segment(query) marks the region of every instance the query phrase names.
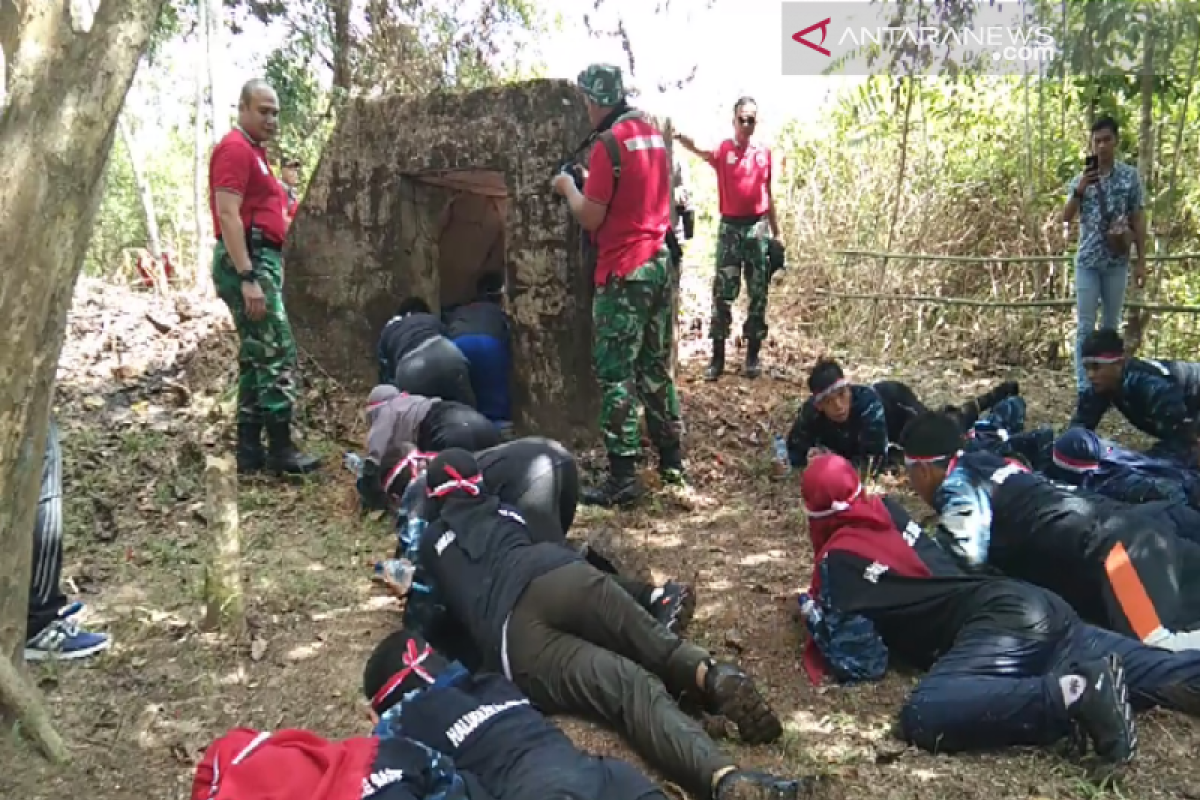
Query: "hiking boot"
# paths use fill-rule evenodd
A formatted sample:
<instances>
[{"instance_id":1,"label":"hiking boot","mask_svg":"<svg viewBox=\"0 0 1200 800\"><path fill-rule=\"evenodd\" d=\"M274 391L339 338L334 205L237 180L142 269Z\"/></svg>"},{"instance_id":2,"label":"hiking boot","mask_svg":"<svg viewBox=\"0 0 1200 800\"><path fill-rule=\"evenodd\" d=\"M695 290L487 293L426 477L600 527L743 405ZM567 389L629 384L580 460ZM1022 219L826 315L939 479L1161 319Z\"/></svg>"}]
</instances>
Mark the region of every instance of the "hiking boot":
<instances>
[{"instance_id":1,"label":"hiking boot","mask_svg":"<svg viewBox=\"0 0 1200 800\"><path fill-rule=\"evenodd\" d=\"M267 432L270 443L266 463L267 469L276 475L287 474L308 474L318 469L321 463L320 459L299 451L292 442L290 431L290 421L279 421L267 424Z\"/></svg>"},{"instance_id":2,"label":"hiking boot","mask_svg":"<svg viewBox=\"0 0 1200 800\"><path fill-rule=\"evenodd\" d=\"M610 456L610 468L609 475L601 486L582 490L580 500L583 505L606 507L628 505L640 499L645 491L636 473L636 463L633 457Z\"/></svg>"},{"instance_id":3,"label":"hiking boot","mask_svg":"<svg viewBox=\"0 0 1200 800\"><path fill-rule=\"evenodd\" d=\"M236 464L238 474L245 475L259 472L264 468L266 456L262 442L262 435L263 427L261 423L239 422L237 428Z\"/></svg>"},{"instance_id":4,"label":"hiking boot","mask_svg":"<svg viewBox=\"0 0 1200 800\"><path fill-rule=\"evenodd\" d=\"M782 779L767 773L751 770L735 769L720 777L712 794L713 800L797 800L802 797L814 796L809 792L801 794L801 781ZM807 778L805 784L810 782Z\"/></svg>"},{"instance_id":5,"label":"hiking boot","mask_svg":"<svg viewBox=\"0 0 1200 800\"><path fill-rule=\"evenodd\" d=\"M757 339L749 339L747 346L747 350L743 373L745 377L752 379L759 377L761 373L760 356L762 341Z\"/></svg>"},{"instance_id":6,"label":"hiking boot","mask_svg":"<svg viewBox=\"0 0 1200 800\"><path fill-rule=\"evenodd\" d=\"M649 608L651 615L669 631L680 636L693 617L696 603L695 595L690 585L673 582L668 582L651 593Z\"/></svg>"},{"instance_id":7,"label":"hiking boot","mask_svg":"<svg viewBox=\"0 0 1200 800\"><path fill-rule=\"evenodd\" d=\"M716 381L723 374L725 365L725 345L726 343L724 339L712 339L712 357L705 373L704 379L709 382Z\"/></svg>"},{"instance_id":8,"label":"hiking boot","mask_svg":"<svg viewBox=\"0 0 1200 800\"><path fill-rule=\"evenodd\" d=\"M679 445L659 451L659 475L664 486L686 486L686 478L681 449Z\"/></svg>"},{"instance_id":9,"label":"hiking boot","mask_svg":"<svg viewBox=\"0 0 1200 800\"><path fill-rule=\"evenodd\" d=\"M1085 687L1079 699L1068 708L1069 715L1091 742L1097 756L1105 761L1117 766L1124 766L1133 759L1137 748L1137 735L1122 663L1117 655L1111 654L1102 658L1082 664L1073 672L1085 681Z\"/></svg>"},{"instance_id":10,"label":"hiking boot","mask_svg":"<svg viewBox=\"0 0 1200 800\"><path fill-rule=\"evenodd\" d=\"M782 735L782 725L750 678L734 664L711 662L704 681L704 689L709 713L718 714L727 718L737 727L740 739L749 744L769 743L776 740Z\"/></svg>"}]
</instances>

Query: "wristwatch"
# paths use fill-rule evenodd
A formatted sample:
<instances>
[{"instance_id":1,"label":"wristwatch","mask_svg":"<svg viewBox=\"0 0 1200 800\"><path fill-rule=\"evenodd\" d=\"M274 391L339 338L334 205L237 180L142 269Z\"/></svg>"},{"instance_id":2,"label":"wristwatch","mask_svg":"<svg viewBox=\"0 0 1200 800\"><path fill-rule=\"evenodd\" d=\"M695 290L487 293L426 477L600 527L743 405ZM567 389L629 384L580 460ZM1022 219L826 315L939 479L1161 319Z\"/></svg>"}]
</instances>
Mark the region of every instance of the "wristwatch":
<instances>
[{"instance_id":1,"label":"wristwatch","mask_svg":"<svg viewBox=\"0 0 1200 800\"><path fill-rule=\"evenodd\" d=\"M258 282L258 272L253 268L244 272L239 272L240 280L244 283Z\"/></svg>"}]
</instances>

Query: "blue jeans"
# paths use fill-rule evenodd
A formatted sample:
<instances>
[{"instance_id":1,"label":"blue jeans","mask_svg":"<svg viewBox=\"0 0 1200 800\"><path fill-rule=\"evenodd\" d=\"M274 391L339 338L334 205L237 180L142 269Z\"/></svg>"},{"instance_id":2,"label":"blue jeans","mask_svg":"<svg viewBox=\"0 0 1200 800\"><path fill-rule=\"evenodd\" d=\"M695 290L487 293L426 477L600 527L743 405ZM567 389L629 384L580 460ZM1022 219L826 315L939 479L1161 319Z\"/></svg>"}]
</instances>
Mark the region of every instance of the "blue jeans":
<instances>
[{"instance_id":1,"label":"blue jeans","mask_svg":"<svg viewBox=\"0 0 1200 800\"><path fill-rule=\"evenodd\" d=\"M1077 304L1077 337L1075 359L1077 386L1080 391L1084 390L1088 385L1082 362L1081 348L1084 340L1095 328L1098 307L1102 307L1101 327L1119 330L1129 271L1128 263L1123 267L1107 267L1102 269L1087 267L1080 267L1077 263L1075 273Z\"/></svg>"}]
</instances>

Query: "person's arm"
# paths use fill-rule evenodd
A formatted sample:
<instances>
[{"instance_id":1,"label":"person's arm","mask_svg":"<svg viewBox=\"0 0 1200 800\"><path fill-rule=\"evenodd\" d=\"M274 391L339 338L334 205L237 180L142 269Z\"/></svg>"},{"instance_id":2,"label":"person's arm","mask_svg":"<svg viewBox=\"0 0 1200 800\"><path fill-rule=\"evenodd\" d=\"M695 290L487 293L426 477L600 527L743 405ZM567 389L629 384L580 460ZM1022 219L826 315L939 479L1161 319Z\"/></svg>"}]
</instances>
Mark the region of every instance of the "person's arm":
<instances>
[{"instance_id":1,"label":"person's arm","mask_svg":"<svg viewBox=\"0 0 1200 800\"><path fill-rule=\"evenodd\" d=\"M1196 427L1187 403L1186 396L1182 386L1170 377L1146 372L1135 372L1125 383L1129 406L1140 410L1146 421L1151 421L1158 431L1161 439L1179 443L1193 450L1197 443Z\"/></svg>"},{"instance_id":2,"label":"person's arm","mask_svg":"<svg viewBox=\"0 0 1200 800\"><path fill-rule=\"evenodd\" d=\"M1068 198L1062 214L1062 222L1071 223L1079 213L1082 199L1087 188L1091 182L1091 174L1085 173L1073 179L1069 185Z\"/></svg>"},{"instance_id":3,"label":"person's arm","mask_svg":"<svg viewBox=\"0 0 1200 800\"><path fill-rule=\"evenodd\" d=\"M817 444L817 437L814 425L817 416L817 412L811 400L806 400L801 407L785 441L792 468L803 468L807 463L808 450Z\"/></svg>"},{"instance_id":4,"label":"person's arm","mask_svg":"<svg viewBox=\"0 0 1200 800\"><path fill-rule=\"evenodd\" d=\"M717 162L718 150L706 150L698 147L692 138L684 134L676 132L674 138L690 152L703 160L710 165L715 166Z\"/></svg>"},{"instance_id":5,"label":"person's arm","mask_svg":"<svg viewBox=\"0 0 1200 800\"><path fill-rule=\"evenodd\" d=\"M603 223L606 218L609 204L612 200L614 181L612 164L605 147L598 145L593 147L585 180L583 191L579 190L569 175L558 175L554 180L554 187L565 199L572 213L583 229L589 232L595 232Z\"/></svg>"},{"instance_id":6,"label":"person's arm","mask_svg":"<svg viewBox=\"0 0 1200 800\"><path fill-rule=\"evenodd\" d=\"M776 206L773 196L773 157L772 153L768 148L767 152L768 170L766 184L766 191L769 203L768 210L768 221L772 236L777 239L780 237L780 230L778 222Z\"/></svg>"},{"instance_id":7,"label":"person's arm","mask_svg":"<svg viewBox=\"0 0 1200 800\"><path fill-rule=\"evenodd\" d=\"M1076 410L1068 423L1068 428L1075 427L1083 427L1094 432L1112 403L1108 398L1097 393L1089 387L1078 395Z\"/></svg>"},{"instance_id":8,"label":"person's arm","mask_svg":"<svg viewBox=\"0 0 1200 800\"><path fill-rule=\"evenodd\" d=\"M1130 204L1131 209L1129 220L1137 251L1134 273L1135 284L1140 288L1144 286L1147 275L1146 224L1142 185L1139 177L1135 171Z\"/></svg>"},{"instance_id":9,"label":"person's arm","mask_svg":"<svg viewBox=\"0 0 1200 800\"><path fill-rule=\"evenodd\" d=\"M948 475L935 496L934 505L939 515L939 530L949 538L955 552L971 567L979 567L987 563L991 537L992 509L990 499L986 491L977 485L961 470L956 470Z\"/></svg>"},{"instance_id":10,"label":"person's arm","mask_svg":"<svg viewBox=\"0 0 1200 800\"><path fill-rule=\"evenodd\" d=\"M857 461L856 466L865 466L868 461L874 460L883 461L887 457L889 445L886 416L881 398L873 390L855 391L860 387L854 387L851 414L859 426L859 450L852 462Z\"/></svg>"},{"instance_id":11,"label":"person's arm","mask_svg":"<svg viewBox=\"0 0 1200 800\"><path fill-rule=\"evenodd\" d=\"M212 183L217 213L220 224L222 241L236 270L240 273L249 272L253 267L246 244L245 228L241 216L241 207L252 173L256 166L251 153L244 148L224 147L214 151L212 165Z\"/></svg>"}]
</instances>

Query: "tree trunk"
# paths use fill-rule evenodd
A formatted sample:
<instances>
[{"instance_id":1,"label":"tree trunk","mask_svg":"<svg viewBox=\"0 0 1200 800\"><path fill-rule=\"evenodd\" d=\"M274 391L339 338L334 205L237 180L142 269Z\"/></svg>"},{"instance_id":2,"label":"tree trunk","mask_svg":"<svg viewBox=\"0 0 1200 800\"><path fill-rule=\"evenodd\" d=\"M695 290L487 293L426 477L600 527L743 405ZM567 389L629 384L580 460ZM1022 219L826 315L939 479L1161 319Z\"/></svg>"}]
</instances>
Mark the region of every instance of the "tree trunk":
<instances>
[{"instance_id":1,"label":"tree trunk","mask_svg":"<svg viewBox=\"0 0 1200 800\"><path fill-rule=\"evenodd\" d=\"M151 184L145 170L140 152L136 147L128 125L123 117L118 120L118 129L129 156L136 187L141 203L147 234L147 248L153 261L153 277L156 288L161 295L166 293L166 275L162 268L163 254L157 220L157 213Z\"/></svg>"},{"instance_id":2,"label":"tree trunk","mask_svg":"<svg viewBox=\"0 0 1200 800\"><path fill-rule=\"evenodd\" d=\"M333 44L333 70L332 85L335 89L341 89L345 93L349 92L352 84L351 55L352 41L350 21L350 0L330 0L330 11L332 18Z\"/></svg>"},{"instance_id":3,"label":"tree trunk","mask_svg":"<svg viewBox=\"0 0 1200 800\"><path fill-rule=\"evenodd\" d=\"M1151 29L1153 21L1147 6L1147 16L1142 34L1143 50L1143 61L1140 79L1141 113L1139 133L1138 171L1143 185L1143 198L1154 198L1154 188L1152 184L1154 157L1154 132L1153 117L1154 95L1154 39ZM1149 312L1138 309L1129 309L1127 317L1127 323L1124 337L1127 351L1131 356L1136 354L1144 336L1145 328L1149 321ZM1153 203L1147 202L1143 211L1149 241L1149 229L1153 223ZM1130 290L1131 300L1138 302L1143 301L1144 290L1135 286ZM1146 255L1139 252L1139 257Z\"/></svg>"},{"instance_id":4,"label":"tree trunk","mask_svg":"<svg viewBox=\"0 0 1200 800\"><path fill-rule=\"evenodd\" d=\"M6 323L6 346L0 349L0 384L6 388L0 404L0 563L0 656L20 663L25 632L33 529L52 389L75 281L81 268L100 198L99 188L120 110L164 0L109 0L101 5L87 34L73 32L64 3L24 3L0 13L0 42L14 41L8 73L8 104L0 115L0 238L5 247L6 273L0 288L0 316Z\"/></svg>"},{"instance_id":5,"label":"tree trunk","mask_svg":"<svg viewBox=\"0 0 1200 800\"><path fill-rule=\"evenodd\" d=\"M193 283L196 289L207 294L211 281L208 259L208 231L210 214L207 191L207 169L208 141L205 135L205 122L210 110L206 105L205 89L209 72L208 42L209 36L207 17L208 5L207 0L200 0L197 6L199 19L197 27L197 61L194 74L194 205L193 209L195 236L193 257L194 263Z\"/></svg>"},{"instance_id":6,"label":"tree trunk","mask_svg":"<svg viewBox=\"0 0 1200 800\"><path fill-rule=\"evenodd\" d=\"M244 627L244 601L241 578L241 556L238 507L238 487L234 463L230 460L210 456L207 460L205 474L207 502L206 519L209 531L208 551L205 564L204 592L206 609L205 626L211 630L221 630L234 635L240 634Z\"/></svg>"},{"instance_id":7,"label":"tree trunk","mask_svg":"<svg viewBox=\"0 0 1200 800\"><path fill-rule=\"evenodd\" d=\"M903 80L907 87L903 116L896 183L896 193L886 239L884 250L889 253L894 239L895 232L903 202L903 195L907 163L911 113L917 85L912 77L908 76Z\"/></svg>"},{"instance_id":8,"label":"tree trunk","mask_svg":"<svg viewBox=\"0 0 1200 800\"><path fill-rule=\"evenodd\" d=\"M226 89L217 79L216 68L217 54L222 53L223 31L223 21L221 0L201 0L198 6L206 6L204 13L207 18L206 39L204 51L207 64L211 121L210 140L213 148L228 130L230 123L229 116L230 104L225 101L227 94Z\"/></svg>"}]
</instances>

